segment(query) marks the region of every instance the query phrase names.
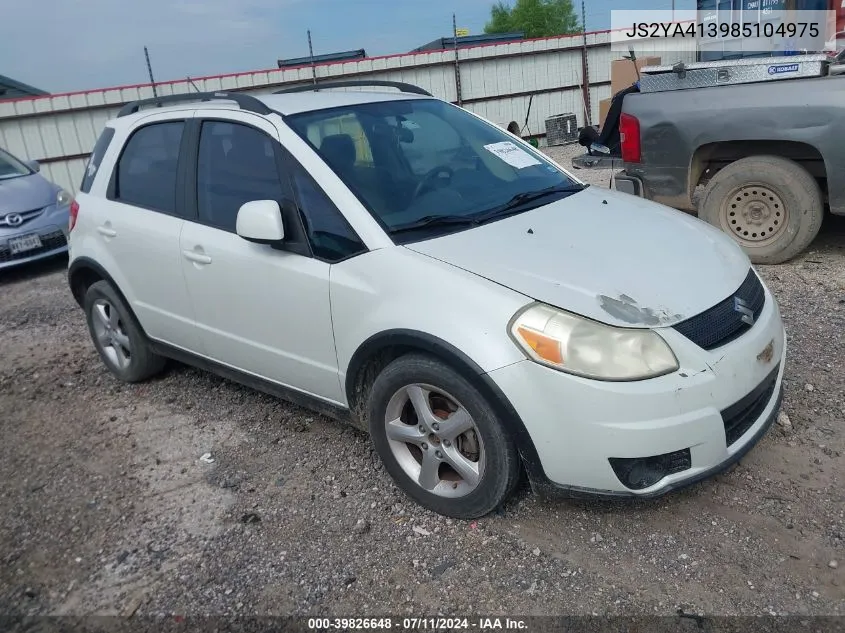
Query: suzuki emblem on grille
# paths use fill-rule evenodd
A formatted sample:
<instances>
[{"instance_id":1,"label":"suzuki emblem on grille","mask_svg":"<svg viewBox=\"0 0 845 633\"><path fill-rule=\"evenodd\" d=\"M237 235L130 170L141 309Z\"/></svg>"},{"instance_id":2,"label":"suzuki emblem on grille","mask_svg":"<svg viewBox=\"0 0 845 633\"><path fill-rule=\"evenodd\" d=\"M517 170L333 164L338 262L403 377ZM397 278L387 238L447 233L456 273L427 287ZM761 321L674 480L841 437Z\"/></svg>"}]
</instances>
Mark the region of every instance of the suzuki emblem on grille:
<instances>
[{"instance_id":1,"label":"suzuki emblem on grille","mask_svg":"<svg viewBox=\"0 0 845 633\"><path fill-rule=\"evenodd\" d=\"M5 223L9 226L13 227L18 226L23 223L23 218L20 214L14 213L10 213L5 216Z\"/></svg>"},{"instance_id":2,"label":"suzuki emblem on grille","mask_svg":"<svg viewBox=\"0 0 845 633\"><path fill-rule=\"evenodd\" d=\"M738 297L734 297L734 310L742 315L741 321L750 326L754 325L754 313L749 306L747 302Z\"/></svg>"}]
</instances>

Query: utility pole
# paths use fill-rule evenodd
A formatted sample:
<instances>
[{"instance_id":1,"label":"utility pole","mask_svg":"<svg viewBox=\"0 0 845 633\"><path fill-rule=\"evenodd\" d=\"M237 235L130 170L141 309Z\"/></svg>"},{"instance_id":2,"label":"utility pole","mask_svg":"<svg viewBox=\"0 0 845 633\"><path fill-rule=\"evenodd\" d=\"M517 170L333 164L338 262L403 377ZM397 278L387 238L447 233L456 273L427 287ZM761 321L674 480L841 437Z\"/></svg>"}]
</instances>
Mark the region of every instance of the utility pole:
<instances>
[{"instance_id":1,"label":"utility pole","mask_svg":"<svg viewBox=\"0 0 845 633\"><path fill-rule=\"evenodd\" d=\"M585 1L581 0L581 4L583 41L581 54L582 60L582 92L585 111L585 126L591 125L591 109L590 88L587 40L586 22Z\"/></svg>"},{"instance_id":2,"label":"utility pole","mask_svg":"<svg viewBox=\"0 0 845 633\"><path fill-rule=\"evenodd\" d=\"M307 32L309 51L310 60L312 71L313 84L317 85L317 79L315 63L314 59L312 41L310 28Z\"/></svg>"},{"instance_id":3,"label":"utility pole","mask_svg":"<svg viewBox=\"0 0 845 633\"><path fill-rule=\"evenodd\" d=\"M150 59L147 47L144 45L144 52L146 60L146 63L151 84L153 92L154 98L157 98L157 92L152 70L151 65Z\"/></svg>"},{"instance_id":4,"label":"utility pole","mask_svg":"<svg viewBox=\"0 0 845 633\"><path fill-rule=\"evenodd\" d=\"M455 60L455 71L456 93L457 106L462 107L462 94L459 62L458 39L456 21L456 16L453 12L453 37Z\"/></svg>"}]
</instances>

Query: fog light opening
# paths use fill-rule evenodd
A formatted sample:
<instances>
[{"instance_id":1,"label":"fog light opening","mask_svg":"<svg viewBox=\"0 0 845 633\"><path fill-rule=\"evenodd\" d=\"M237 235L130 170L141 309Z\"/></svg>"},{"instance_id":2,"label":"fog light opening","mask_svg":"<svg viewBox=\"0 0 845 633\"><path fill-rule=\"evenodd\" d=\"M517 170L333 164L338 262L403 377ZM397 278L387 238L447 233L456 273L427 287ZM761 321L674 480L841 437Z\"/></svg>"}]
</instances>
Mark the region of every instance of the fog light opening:
<instances>
[{"instance_id":1,"label":"fog light opening","mask_svg":"<svg viewBox=\"0 0 845 633\"><path fill-rule=\"evenodd\" d=\"M635 489L642 489L647 488L657 483L665 477L666 473L661 464L651 462L647 459L642 459L638 460L634 460L629 469L624 482L629 487Z\"/></svg>"},{"instance_id":2,"label":"fog light opening","mask_svg":"<svg viewBox=\"0 0 845 633\"><path fill-rule=\"evenodd\" d=\"M610 464L621 483L632 490L642 490L655 485L668 475L686 470L691 467L691 458L689 448L661 455L638 458L609 458Z\"/></svg>"}]
</instances>

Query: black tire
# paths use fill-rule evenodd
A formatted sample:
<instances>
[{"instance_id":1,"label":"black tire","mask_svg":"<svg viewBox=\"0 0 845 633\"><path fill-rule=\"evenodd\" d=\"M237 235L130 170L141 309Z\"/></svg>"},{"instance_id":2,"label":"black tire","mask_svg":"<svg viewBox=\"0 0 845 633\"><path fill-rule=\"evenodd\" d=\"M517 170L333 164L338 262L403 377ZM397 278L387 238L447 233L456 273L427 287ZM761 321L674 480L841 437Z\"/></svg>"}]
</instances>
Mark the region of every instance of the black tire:
<instances>
[{"instance_id":1,"label":"black tire","mask_svg":"<svg viewBox=\"0 0 845 633\"><path fill-rule=\"evenodd\" d=\"M98 281L91 285L86 292L84 299L84 306L88 327L92 340L106 367L120 380L129 383L141 382L161 372L165 366L166 359L152 352L145 334L131 311L118 293L108 281ZM102 339L118 335L124 336L128 339L129 347L121 346L121 355L127 361L122 366L117 358L114 344L107 346ZM110 316L114 315L115 321L110 323L105 335L98 335L98 327L102 333L103 322L99 315L101 312Z\"/></svg>"},{"instance_id":2,"label":"black tire","mask_svg":"<svg viewBox=\"0 0 845 633\"><path fill-rule=\"evenodd\" d=\"M810 244L819 232L824 214L824 206L822 192L815 178L795 161L776 156L753 156L738 160L721 169L710 181L703 194L699 209L699 217L729 234L737 241L755 264L779 264L794 258ZM752 217L746 214L759 212L761 217Z\"/></svg>"},{"instance_id":3,"label":"black tire","mask_svg":"<svg viewBox=\"0 0 845 633\"><path fill-rule=\"evenodd\" d=\"M387 471L402 490L421 505L442 515L460 519L478 518L496 509L511 495L519 480L520 460L514 444L493 409L476 388L452 368L435 358L420 354L409 354L390 363L377 377L370 392L368 402L369 427L373 443ZM393 452L386 430L386 416L391 399L408 386L417 384L429 385L436 390L441 389L469 413L475 426L474 430L480 437L480 452L484 460L483 471L474 489L460 497L445 497L426 490L403 469ZM441 447L450 445L444 441ZM433 443L428 450L434 450Z\"/></svg>"}]
</instances>

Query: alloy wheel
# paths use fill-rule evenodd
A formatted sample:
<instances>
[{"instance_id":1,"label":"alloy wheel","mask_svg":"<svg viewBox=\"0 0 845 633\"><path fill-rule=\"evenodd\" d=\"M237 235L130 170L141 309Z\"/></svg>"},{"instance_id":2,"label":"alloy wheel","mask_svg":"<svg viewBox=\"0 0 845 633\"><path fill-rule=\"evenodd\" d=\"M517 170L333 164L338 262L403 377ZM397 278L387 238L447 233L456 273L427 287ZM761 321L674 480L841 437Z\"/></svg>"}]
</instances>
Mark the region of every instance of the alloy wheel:
<instances>
[{"instance_id":1,"label":"alloy wheel","mask_svg":"<svg viewBox=\"0 0 845 633\"><path fill-rule=\"evenodd\" d=\"M484 473L485 453L481 436L471 415L454 397L441 389L425 384L411 384L397 391L388 402L384 423L389 445L393 455L404 472L423 489L438 496L453 498L465 496L476 489Z\"/></svg>"},{"instance_id":2,"label":"alloy wheel","mask_svg":"<svg viewBox=\"0 0 845 633\"><path fill-rule=\"evenodd\" d=\"M131 361L132 357L131 341L125 330L124 325L117 310L107 299L97 299L92 306L92 322L97 341L101 347L107 359L118 369L125 369Z\"/></svg>"}]
</instances>

